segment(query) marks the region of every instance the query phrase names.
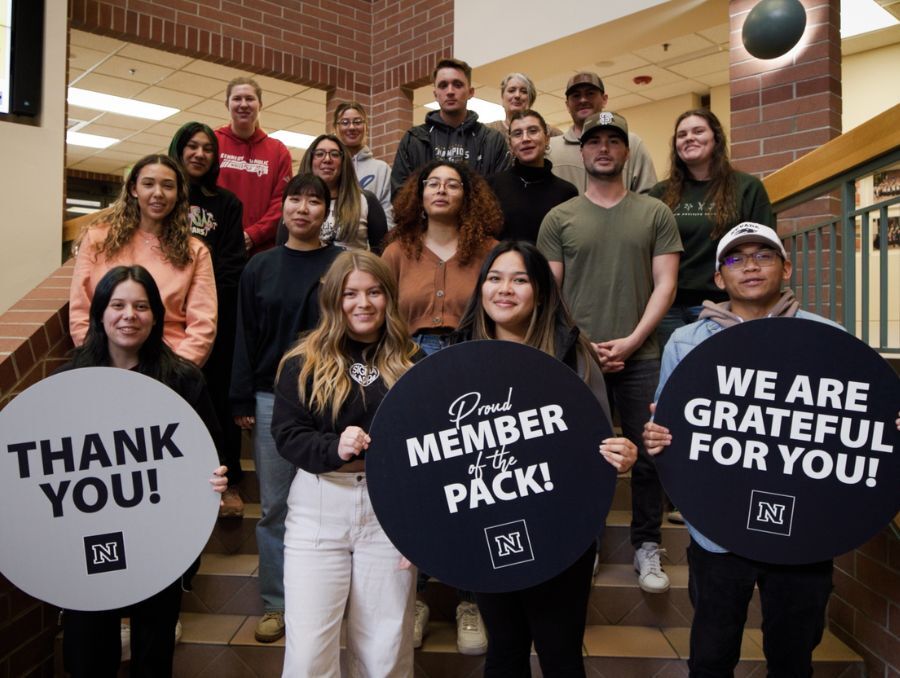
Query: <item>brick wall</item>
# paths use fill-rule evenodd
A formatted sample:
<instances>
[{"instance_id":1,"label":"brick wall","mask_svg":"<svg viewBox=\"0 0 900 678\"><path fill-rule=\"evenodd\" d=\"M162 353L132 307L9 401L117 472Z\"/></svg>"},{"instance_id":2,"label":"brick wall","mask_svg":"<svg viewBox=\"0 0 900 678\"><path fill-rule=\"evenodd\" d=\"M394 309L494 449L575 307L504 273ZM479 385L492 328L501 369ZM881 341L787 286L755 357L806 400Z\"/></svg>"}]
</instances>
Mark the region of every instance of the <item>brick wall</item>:
<instances>
[{"instance_id":1,"label":"brick wall","mask_svg":"<svg viewBox=\"0 0 900 678\"><path fill-rule=\"evenodd\" d=\"M391 161L402 133L412 124L412 89L426 83L437 58L451 55L453 30L453 0L232 0L68 0L71 27L112 36L138 44L163 49L326 90L328 118L339 101L356 100L370 109L370 141L375 155Z\"/></svg>"},{"instance_id":2,"label":"brick wall","mask_svg":"<svg viewBox=\"0 0 900 678\"><path fill-rule=\"evenodd\" d=\"M829 621L831 630L865 659L868 678L900 678L900 540L892 528L888 528L864 546L837 559L835 564L834 583L835 587L829 607Z\"/></svg>"},{"instance_id":3,"label":"brick wall","mask_svg":"<svg viewBox=\"0 0 900 678\"><path fill-rule=\"evenodd\" d=\"M68 331L67 300L72 267L70 263L56 271L0 317L0 410L17 394L53 371L64 362L66 353L71 347ZM53 639L57 632L58 609L34 599L14 587L0 575L0 676L14 678L20 676L53 676Z\"/></svg>"}]
</instances>

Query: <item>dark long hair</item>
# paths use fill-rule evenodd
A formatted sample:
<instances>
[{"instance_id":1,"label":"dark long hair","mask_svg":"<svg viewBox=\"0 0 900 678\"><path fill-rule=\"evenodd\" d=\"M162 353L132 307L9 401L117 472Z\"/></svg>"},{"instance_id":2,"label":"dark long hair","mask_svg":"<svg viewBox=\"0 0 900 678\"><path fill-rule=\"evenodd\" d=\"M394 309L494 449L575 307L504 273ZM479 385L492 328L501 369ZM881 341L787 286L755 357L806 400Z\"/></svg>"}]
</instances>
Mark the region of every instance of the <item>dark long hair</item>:
<instances>
[{"instance_id":1,"label":"dark long hair","mask_svg":"<svg viewBox=\"0 0 900 678\"><path fill-rule=\"evenodd\" d=\"M495 323L485 311L482 300L482 288L497 258L506 253L513 252L521 256L533 291L534 307L525 338L524 343L560 359L557 342L559 328L570 330L576 326L562 299L546 258L534 245L526 241L502 241L489 252L482 266L472 295L461 318L456 334L474 339L496 339ZM583 335L579 335L576 348L585 366L590 359L596 360L593 350Z\"/></svg>"},{"instance_id":2,"label":"dark long hair","mask_svg":"<svg viewBox=\"0 0 900 678\"><path fill-rule=\"evenodd\" d=\"M340 173L334 210L335 228L335 240L343 242L351 242L355 240L359 229L364 197L358 183L356 172L353 165L351 156L347 148L335 134L322 134L315 138L302 157L297 173L313 173L313 156L320 143L326 139L336 144L342 155L339 163Z\"/></svg>"},{"instance_id":3,"label":"dark long hair","mask_svg":"<svg viewBox=\"0 0 900 678\"><path fill-rule=\"evenodd\" d=\"M472 172L466 164L435 159L407 178L394 200L395 228L389 231L386 242L398 241L407 257L418 259L421 255L427 223L423 205L424 181L438 167L445 166L454 170L459 174L463 187L463 202L457 219L459 232L457 254L460 264L466 265L471 258L480 254L490 239L500 232L503 222L503 216L496 198L485 180L479 175Z\"/></svg>"},{"instance_id":4,"label":"dark long hair","mask_svg":"<svg viewBox=\"0 0 900 678\"><path fill-rule=\"evenodd\" d=\"M191 368L190 364L176 355L163 341L163 332L165 309L157 284L148 270L139 265L113 267L103 276L96 286L89 310L89 325L84 344L75 350L72 357L73 367L111 366L108 340L103 323L103 316L118 285L128 280L132 280L144 287L150 306L154 323L147 338L139 350L139 358L136 371L172 386L179 377Z\"/></svg>"},{"instance_id":5,"label":"dark long hair","mask_svg":"<svg viewBox=\"0 0 900 678\"><path fill-rule=\"evenodd\" d=\"M175 133L168 149L168 154L184 171L183 162L183 152L187 144L196 133L202 132L208 136L213 147L213 159L210 168L202 178L200 184L207 193L212 195L216 193L216 184L220 170L219 159L219 148L216 135L210 127L200 122L193 121L185 124Z\"/></svg>"},{"instance_id":6,"label":"dark long hair","mask_svg":"<svg viewBox=\"0 0 900 678\"><path fill-rule=\"evenodd\" d=\"M735 172L729 160L726 135L718 118L709 110L700 108L686 111L677 118L671 142L670 157L670 171L665 190L661 200L674 211L681 201L686 181L692 177L686 164L678 155L676 148L677 129L681 122L691 116L699 117L706 121L714 135L714 145L710 162L709 181L705 198L715 206L715 212L711 215L716 225L710 235L711 239L718 240L726 231L737 223L739 216L737 201Z\"/></svg>"}]
</instances>

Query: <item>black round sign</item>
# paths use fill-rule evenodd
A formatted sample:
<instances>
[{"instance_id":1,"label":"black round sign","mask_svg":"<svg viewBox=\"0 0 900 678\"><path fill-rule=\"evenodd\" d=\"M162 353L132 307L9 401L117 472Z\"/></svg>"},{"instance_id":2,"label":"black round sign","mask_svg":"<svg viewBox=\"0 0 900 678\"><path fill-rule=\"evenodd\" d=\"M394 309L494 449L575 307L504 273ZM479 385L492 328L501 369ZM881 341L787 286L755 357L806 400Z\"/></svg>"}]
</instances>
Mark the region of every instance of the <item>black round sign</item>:
<instances>
[{"instance_id":1,"label":"black round sign","mask_svg":"<svg viewBox=\"0 0 900 678\"><path fill-rule=\"evenodd\" d=\"M887 363L866 344L834 326L812 320L772 318L740 324L713 335L690 352L671 374L658 401L655 421L671 430L672 444L655 459L666 491L694 528L719 545L742 556L770 563L797 564L826 560L861 545L886 526L900 508L900 434L894 424L900 404L900 379Z\"/></svg>"},{"instance_id":2,"label":"black round sign","mask_svg":"<svg viewBox=\"0 0 900 678\"><path fill-rule=\"evenodd\" d=\"M574 371L545 353L523 345L502 341L473 341L446 348L419 363L399 380L379 407L370 432L372 442L365 458L369 493L379 521L396 548L420 568L448 584L470 591L501 592L525 588L549 579L577 560L601 530L613 497L616 472L598 453L599 442L612 435L610 425L593 393Z\"/></svg>"}]
</instances>

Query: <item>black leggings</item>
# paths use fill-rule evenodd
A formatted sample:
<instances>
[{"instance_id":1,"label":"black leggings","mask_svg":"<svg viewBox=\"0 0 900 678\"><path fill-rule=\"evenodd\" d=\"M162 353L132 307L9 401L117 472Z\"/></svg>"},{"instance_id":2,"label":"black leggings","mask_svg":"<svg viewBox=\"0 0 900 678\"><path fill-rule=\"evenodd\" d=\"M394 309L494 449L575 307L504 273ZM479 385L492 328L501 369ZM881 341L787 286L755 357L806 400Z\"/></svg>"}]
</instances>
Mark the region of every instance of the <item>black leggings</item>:
<instances>
[{"instance_id":1,"label":"black leggings","mask_svg":"<svg viewBox=\"0 0 900 678\"><path fill-rule=\"evenodd\" d=\"M131 656L130 675L134 678L171 678L175 641L175 627L179 614L182 591L182 579L178 580L153 596L126 608L91 612L66 610L63 615L64 636L63 641L64 667L72 678L115 678L118 674L121 658L120 624L122 617L131 616Z\"/></svg>"},{"instance_id":2,"label":"black leggings","mask_svg":"<svg viewBox=\"0 0 900 678\"><path fill-rule=\"evenodd\" d=\"M596 549L593 542L577 561L557 576L536 586L510 593L476 593L476 599L485 624L489 641L484 674L485 678L526 678L530 676L530 651L533 640L543 674L547 678L583 678L585 674L582 651L588 599L591 590L593 565Z\"/></svg>"}]
</instances>

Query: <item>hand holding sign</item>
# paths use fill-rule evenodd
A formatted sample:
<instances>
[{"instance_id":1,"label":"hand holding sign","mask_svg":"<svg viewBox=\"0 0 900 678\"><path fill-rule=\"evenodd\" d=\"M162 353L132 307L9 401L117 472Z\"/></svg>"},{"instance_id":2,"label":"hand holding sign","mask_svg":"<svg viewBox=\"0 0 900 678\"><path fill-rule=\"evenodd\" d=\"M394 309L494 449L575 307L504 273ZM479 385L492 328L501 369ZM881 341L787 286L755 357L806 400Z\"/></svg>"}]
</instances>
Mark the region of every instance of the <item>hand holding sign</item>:
<instances>
[{"instance_id":1,"label":"hand holding sign","mask_svg":"<svg viewBox=\"0 0 900 678\"><path fill-rule=\"evenodd\" d=\"M657 404L656 422L645 427L645 442L650 453L665 449L656 459L667 492L691 524L709 539L742 556L771 563L804 563L825 560L865 542L888 523L900 506L897 488L900 477L900 434L893 423L900 400L900 381L887 363L866 345L841 330L810 320L765 319L741 324L714 335L692 350L673 372ZM822 360L822 356L841 356L840 360Z\"/></svg>"},{"instance_id":2,"label":"hand holding sign","mask_svg":"<svg viewBox=\"0 0 900 678\"><path fill-rule=\"evenodd\" d=\"M208 538L218 513L218 493L225 490L224 467L218 467L212 480L208 472L218 464L216 451L205 425L190 405L161 383L128 370L100 367L66 371L43 380L13 399L0 415L0 572L28 594L68 609L87 610L114 609L148 598L176 580L196 558Z\"/></svg>"},{"instance_id":3,"label":"hand holding sign","mask_svg":"<svg viewBox=\"0 0 900 678\"><path fill-rule=\"evenodd\" d=\"M503 341L474 341L444 349L416 365L388 392L371 427L371 445L365 459L370 498L383 529L398 549L423 570L449 584L472 591L512 591L542 582L574 563L601 530L614 491L615 467L629 468L637 452L628 441L612 438L609 423L594 395L578 375L554 358L531 347Z\"/></svg>"}]
</instances>

